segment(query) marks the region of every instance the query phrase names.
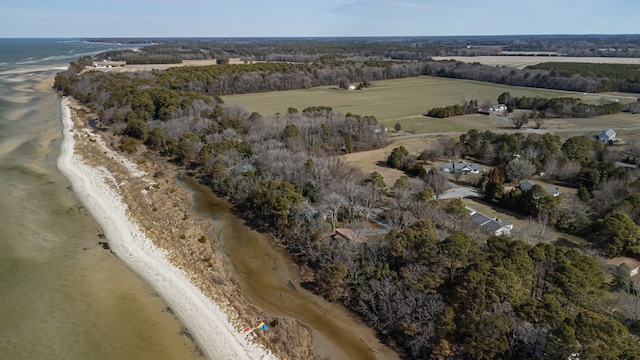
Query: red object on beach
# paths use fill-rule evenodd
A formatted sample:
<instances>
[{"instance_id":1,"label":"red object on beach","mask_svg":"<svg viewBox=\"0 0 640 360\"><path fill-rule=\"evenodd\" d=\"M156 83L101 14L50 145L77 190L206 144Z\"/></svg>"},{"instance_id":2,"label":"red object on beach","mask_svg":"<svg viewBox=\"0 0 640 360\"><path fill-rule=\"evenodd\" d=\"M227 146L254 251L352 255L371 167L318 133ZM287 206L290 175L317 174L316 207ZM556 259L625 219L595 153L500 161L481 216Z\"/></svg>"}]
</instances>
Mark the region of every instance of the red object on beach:
<instances>
[{"instance_id":1,"label":"red object on beach","mask_svg":"<svg viewBox=\"0 0 640 360\"><path fill-rule=\"evenodd\" d=\"M252 332L257 329L260 329L265 323L264 321L260 321L255 327L248 327L243 330L243 333L248 334Z\"/></svg>"}]
</instances>

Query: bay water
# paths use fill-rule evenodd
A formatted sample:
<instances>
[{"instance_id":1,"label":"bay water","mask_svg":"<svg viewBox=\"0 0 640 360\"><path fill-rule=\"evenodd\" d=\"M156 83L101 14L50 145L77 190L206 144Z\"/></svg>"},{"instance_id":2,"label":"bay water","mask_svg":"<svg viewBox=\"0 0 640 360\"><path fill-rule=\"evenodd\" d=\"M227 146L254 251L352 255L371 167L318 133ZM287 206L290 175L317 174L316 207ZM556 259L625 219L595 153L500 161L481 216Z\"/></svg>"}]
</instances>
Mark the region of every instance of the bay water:
<instances>
[{"instance_id":1,"label":"bay water","mask_svg":"<svg viewBox=\"0 0 640 360\"><path fill-rule=\"evenodd\" d=\"M200 359L201 355L188 332L160 297L112 254L100 244L102 230L74 196L69 181L60 174L56 167L62 136L60 100L51 87L55 74L80 57L111 49L133 47L128 45L90 43L71 39L0 39L0 359Z\"/></svg>"}]
</instances>

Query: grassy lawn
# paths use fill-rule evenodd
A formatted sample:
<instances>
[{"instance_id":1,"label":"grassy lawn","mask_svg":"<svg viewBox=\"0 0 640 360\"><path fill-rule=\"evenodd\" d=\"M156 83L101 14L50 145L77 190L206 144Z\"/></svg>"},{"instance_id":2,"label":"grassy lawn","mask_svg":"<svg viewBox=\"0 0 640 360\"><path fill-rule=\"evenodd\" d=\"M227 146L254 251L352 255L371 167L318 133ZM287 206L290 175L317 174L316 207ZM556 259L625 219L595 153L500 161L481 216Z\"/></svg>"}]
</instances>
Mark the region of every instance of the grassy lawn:
<instances>
[{"instance_id":1,"label":"grassy lawn","mask_svg":"<svg viewBox=\"0 0 640 360\"><path fill-rule=\"evenodd\" d=\"M251 112L255 111L265 115L286 112L289 107L294 107L300 110L310 106L330 106L343 113L351 112L355 114L376 116L382 122L392 125L396 122L414 118L429 119L422 116L429 108L458 104L466 100L477 99L479 104L486 102L495 103L500 94L508 91L514 96L534 96L545 97L578 96L579 93L542 89L507 86L475 81L422 76L373 82L373 87L362 90L342 90L334 86L328 86L299 90L233 95L223 97L226 103L241 105Z\"/></svg>"},{"instance_id":2,"label":"grassy lawn","mask_svg":"<svg viewBox=\"0 0 640 360\"><path fill-rule=\"evenodd\" d=\"M498 95L507 91L513 96L546 97L577 97L588 103L600 103L612 97L617 97L622 102L631 102L637 99L629 94L588 94L564 91L510 86L466 80L422 76L410 78L376 81L371 88L360 90L342 90L334 86L317 87L308 89L223 96L225 103L240 105L249 111L269 115L286 112L290 106L300 110L312 106L331 106L337 111L362 115L372 115L391 129L399 122L404 132L419 133L448 132L462 132L474 128L482 130L490 129L513 128L512 124L494 115L483 115L475 114L442 119L436 119L422 116L428 109L456 104L469 100L476 99L479 104L496 103ZM638 126L640 117L629 114L615 114L609 116L592 119L570 119L565 122L566 127L613 127Z\"/></svg>"},{"instance_id":3,"label":"grassy lawn","mask_svg":"<svg viewBox=\"0 0 640 360\"><path fill-rule=\"evenodd\" d=\"M341 157L346 163L354 166L361 170L364 174L369 174L376 171L382 175L387 186L392 187L395 181L405 174L403 171L391 168L386 165L386 161L393 149L400 146L404 146L408 150L410 154L418 154L428 147L428 142L432 139L418 138L411 138L396 141L385 147L380 149L373 150L342 155Z\"/></svg>"}]
</instances>

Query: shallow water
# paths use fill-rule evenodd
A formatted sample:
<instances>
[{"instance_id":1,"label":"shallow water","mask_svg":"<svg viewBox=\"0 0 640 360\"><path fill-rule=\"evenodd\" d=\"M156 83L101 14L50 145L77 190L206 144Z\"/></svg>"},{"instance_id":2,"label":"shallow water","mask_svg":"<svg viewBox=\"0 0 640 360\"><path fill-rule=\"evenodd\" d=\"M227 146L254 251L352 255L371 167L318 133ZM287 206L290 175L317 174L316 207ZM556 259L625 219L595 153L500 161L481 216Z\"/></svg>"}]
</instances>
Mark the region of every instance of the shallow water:
<instances>
[{"instance_id":1,"label":"shallow water","mask_svg":"<svg viewBox=\"0 0 640 360\"><path fill-rule=\"evenodd\" d=\"M199 184L192 178L184 177L180 180L194 193L196 214L213 219L214 225L212 231L214 236L222 243L239 284L249 301L267 313L276 316L284 316L296 319L312 329L316 346L314 353L321 358L336 359L398 359L398 355L387 348L377 343L373 332L339 306L331 303L299 286L300 281L293 263L280 249L274 246L270 238L249 228L243 221L232 214L229 203L216 197L209 189Z\"/></svg>"},{"instance_id":2,"label":"shallow water","mask_svg":"<svg viewBox=\"0 0 640 360\"><path fill-rule=\"evenodd\" d=\"M55 169L61 141L60 102L49 86L56 72L50 69L61 66L36 59L58 58L60 44L35 46L33 42L14 44L25 53L4 61L7 40L0 40L0 87L0 212L3 216L0 222L0 359L182 359L187 360L201 358L195 345L162 299L114 256L100 245L102 231L73 195L69 182ZM218 199L202 186L190 184L197 194L196 211L214 220L214 231L221 237L239 283L251 302L269 314L295 318L312 329L317 348L315 353L323 358L340 359L397 359L397 355L375 344L373 333L339 307L329 303L299 287L291 261L271 244L268 238L251 230L229 211L229 204ZM24 55L35 48L39 51L38 56ZM53 50L41 51L47 46L53 46ZM25 65L10 66L13 62Z\"/></svg>"},{"instance_id":3,"label":"shallow water","mask_svg":"<svg viewBox=\"0 0 640 360\"><path fill-rule=\"evenodd\" d=\"M54 67L40 64L37 71L26 67L0 71L0 202L0 329L0 359L197 359L201 357L195 345L162 299L113 255L99 244L101 230L70 191L70 182L57 171L56 164L61 142L60 101L50 87L55 71L40 69Z\"/></svg>"}]
</instances>

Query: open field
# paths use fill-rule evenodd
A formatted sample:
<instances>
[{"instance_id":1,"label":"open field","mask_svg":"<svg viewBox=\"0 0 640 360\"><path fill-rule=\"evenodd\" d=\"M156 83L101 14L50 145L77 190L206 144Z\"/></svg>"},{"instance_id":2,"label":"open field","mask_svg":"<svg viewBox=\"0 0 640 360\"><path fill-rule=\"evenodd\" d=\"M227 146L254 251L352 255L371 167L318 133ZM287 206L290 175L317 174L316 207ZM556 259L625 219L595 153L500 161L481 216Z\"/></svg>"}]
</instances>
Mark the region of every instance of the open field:
<instances>
[{"instance_id":1,"label":"open field","mask_svg":"<svg viewBox=\"0 0 640 360\"><path fill-rule=\"evenodd\" d=\"M386 161L393 149L400 146L404 146L408 150L410 154L418 154L428 147L428 142L433 140L432 138L416 137L406 139L398 140L390 144L383 148L368 151L358 152L343 155L342 158L346 163L356 167L366 174L377 172L382 175L387 186L390 187L402 176L406 174L403 171L386 166Z\"/></svg>"},{"instance_id":2,"label":"open field","mask_svg":"<svg viewBox=\"0 0 640 360\"><path fill-rule=\"evenodd\" d=\"M216 65L216 59L211 59L207 60L184 60L180 63L164 64L128 64L124 66L104 67L93 67L86 69L86 71L91 70L106 72L131 72L140 71L165 70L174 67L197 66L209 66ZM244 62L237 58L229 58L229 64L243 64ZM122 63L120 62L112 62L115 63ZM104 62L107 64L110 62Z\"/></svg>"},{"instance_id":3,"label":"open field","mask_svg":"<svg viewBox=\"0 0 640 360\"><path fill-rule=\"evenodd\" d=\"M433 57L433 60L453 60L468 63L472 63L477 62L485 65L496 66L504 66L522 69L528 66L548 62L571 62L592 63L615 64L640 64L640 58L627 58L605 57L576 57L554 56L447 56L443 57Z\"/></svg>"},{"instance_id":4,"label":"open field","mask_svg":"<svg viewBox=\"0 0 640 360\"><path fill-rule=\"evenodd\" d=\"M422 115L430 108L459 104L466 100L477 99L479 104L494 103L502 92L510 92L512 96L549 97L578 97L589 103L599 103L608 102L610 98L617 98L621 102L634 102L638 98L631 94L589 94L555 90L509 86L475 81L423 76L374 82L373 87L362 90L341 90L334 86L317 87L309 89L224 96L225 102L242 106L249 111L269 115L286 112L290 106L301 110L310 106L330 106L339 112L374 116L382 123L391 128L399 122L403 131L415 133L462 132L472 128L487 129L513 128L513 124L494 115L489 116L477 114L441 119L430 118ZM594 127L631 126L635 118L628 114L617 114L612 116L584 121ZM583 127L580 119L570 119L571 127Z\"/></svg>"},{"instance_id":5,"label":"open field","mask_svg":"<svg viewBox=\"0 0 640 360\"><path fill-rule=\"evenodd\" d=\"M288 107L294 107L300 110L310 106L330 106L343 113L349 112L361 115L373 115L382 122L389 123L413 118L426 119L423 115L429 108L459 104L466 100L477 99L479 103L495 103L501 93L508 91L515 96L528 96L555 97L576 95L571 92L519 87L512 87L475 81L422 76L408 78L378 81L374 82L372 87L362 90L343 90L333 86L316 87L308 89L223 96L224 102L241 105L250 111L256 111L264 115L286 112Z\"/></svg>"}]
</instances>

